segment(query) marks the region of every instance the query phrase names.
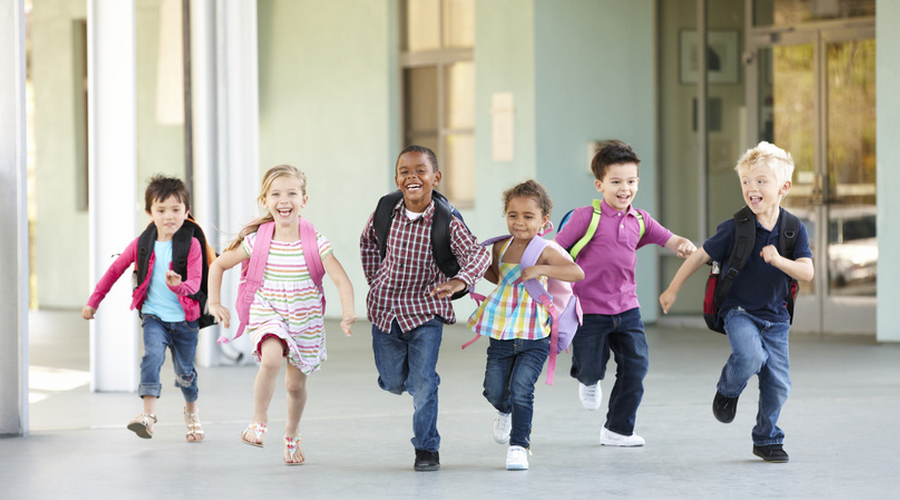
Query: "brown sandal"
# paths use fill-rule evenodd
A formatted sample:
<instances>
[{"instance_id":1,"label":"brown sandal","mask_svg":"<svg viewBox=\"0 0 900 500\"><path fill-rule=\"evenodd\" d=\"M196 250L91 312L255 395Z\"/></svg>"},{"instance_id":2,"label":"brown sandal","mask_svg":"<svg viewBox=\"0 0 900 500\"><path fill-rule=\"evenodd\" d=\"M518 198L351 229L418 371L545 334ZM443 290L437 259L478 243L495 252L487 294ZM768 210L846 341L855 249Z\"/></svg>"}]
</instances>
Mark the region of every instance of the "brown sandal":
<instances>
[{"instance_id":1,"label":"brown sandal","mask_svg":"<svg viewBox=\"0 0 900 500\"><path fill-rule=\"evenodd\" d=\"M126 428L134 432L140 437L146 439L152 438L153 431L152 428L152 424L157 422L157 417L152 414L140 414L129 422Z\"/></svg>"}]
</instances>

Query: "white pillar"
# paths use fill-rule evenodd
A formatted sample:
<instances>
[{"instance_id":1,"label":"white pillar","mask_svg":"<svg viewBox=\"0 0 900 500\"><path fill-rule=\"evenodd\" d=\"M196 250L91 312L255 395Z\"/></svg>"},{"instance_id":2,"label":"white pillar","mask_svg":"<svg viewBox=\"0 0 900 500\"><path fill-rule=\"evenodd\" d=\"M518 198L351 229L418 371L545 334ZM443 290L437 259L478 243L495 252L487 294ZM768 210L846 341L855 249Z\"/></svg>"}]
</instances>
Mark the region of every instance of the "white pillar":
<instances>
[{"instance_id":1,"label":"white pillar","mask_svg":"<svg viewBox=\"0 0 900 500\"><path fill-rule=\"evenodd\" d=\"M0 125L0 236L0 316L4 325L0 328L0 435L24 435L29 432L28 417L28 299L29 295L28 276L28 247L26 141L25 94L25 33L23 0L0 0Z\"/></svg>"},{"instance_id":2,"label":"white pillar","mask_svg":"<svg viewBox=\"0 0 900 500\"><path fill-rule=\"evenodd\" d=\"M88 91L90 242L90 281L93 286L111 264L113 255L122 251L137 234L136 211L137 207L136 100L136 63L135 10L133 0L88 0ZM104 300L91 324L90 340L92 391L135 391L138 384L138 327L135 313L129 310L131 299L131 280L124 275Z\"/></svg>"},{"instance_id":3,"label":"white pillar","mask_svg":"<svg viewBox=\"0 0 900 500\"><path fill-rule=\"evenodd\" d=\"M192 212L204 229L211 245L221 252L218 233L221 226L218 214L218 178L217 171L218 155L217 134L216 23L215 0L191 0L190 5L190 24L192 116L193 129L192 133L194 181ZM221 332L219 326L211 326L201 330L198 343L196 364L207 367L219 364L220 352L215 342Z\"/></svg>"},{"instance_id":4,"label":"white pillar","mask_svg":"<svg viewBox=\"0 0 900 500\"><path fill-rule=\"evenodd\" d=\"M218 194L221 246L227 244L239 231L241 227L260 214L256 203L259 187L259 128L257 10L256 1L236 0L218 0L216 5L218 53L217 62L218 118ZM223 281L222 302L232 310L232 318L236 318L233 308L238 280L238 270L227 272ZM237 348L245 354L249 352L249 344L245 339L225 349ZM233 335L236 328L234 320L229 335Z\"/></svg>"}]
</instances>

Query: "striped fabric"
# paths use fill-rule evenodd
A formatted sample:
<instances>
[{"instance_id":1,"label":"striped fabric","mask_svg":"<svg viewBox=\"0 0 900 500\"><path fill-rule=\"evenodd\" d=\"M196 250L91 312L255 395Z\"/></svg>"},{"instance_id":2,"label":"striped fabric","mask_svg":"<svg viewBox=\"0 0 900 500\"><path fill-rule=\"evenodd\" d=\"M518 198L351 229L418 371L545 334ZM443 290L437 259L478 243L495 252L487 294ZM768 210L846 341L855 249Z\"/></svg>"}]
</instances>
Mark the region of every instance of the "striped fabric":
<instances>
[{"instance_id":1,"label":"striped fabric","mask_svg":"<svg viewBox=\"0 0 900 500\"><path fill-rule=\"evenodd\" d=\"M499 284L468 319L467 326L475 332L499 340L512 340L516 339L535 340L550 336L550 315L542 305L532 299L521 282L517 282L521 275L521 264L502 262L502 257L512 240L511 237L504 245L500 253ZM541 277L542 284L546 287L546 277Z\"/></svg>"},{"instance_id":2,"label":"striped fabric","mask_svg":"<svg viewBox=\"0 0 900 500\"><path fill-rule=\"evenodd\" d=\"M320 294L310 275L300 241L284 242L272 240L264 273L264 282L258 291L250 308L250 318L246 331L253 340L253 354L259 361L260 357L258 350L259 343L268 335L275 335L284 341L287 347L286 355L290 363L307 375L315 371L326 358L324 320ZM329 241L316 232L320 259L326 257L332 250ZM251 254L256 237L254 232L243 240L242 248L247 255Z\"/></svg>"}]
</instances>

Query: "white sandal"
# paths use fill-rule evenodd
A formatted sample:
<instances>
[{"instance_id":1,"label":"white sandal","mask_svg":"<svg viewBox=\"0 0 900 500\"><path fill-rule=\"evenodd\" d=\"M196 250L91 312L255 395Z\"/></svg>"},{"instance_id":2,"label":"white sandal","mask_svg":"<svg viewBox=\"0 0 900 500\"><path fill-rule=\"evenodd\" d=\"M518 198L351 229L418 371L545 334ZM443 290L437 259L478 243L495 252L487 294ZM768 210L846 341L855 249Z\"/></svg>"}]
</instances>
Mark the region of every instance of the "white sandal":
<instances>
[{"instance_id":1,"label":"white sandal","mask_svg":"<svg viewBox=\"0 0 900 500\"><path fill-rule=\"evenodd\" d=\"M152 424L157 422L157 417L152 414L140 414L131 421L127 426L128 429L136 433L140 437L146 439L152 438L153 431L152 430Z\"/></svg>"},{"instance_id":2,"label":"white sandal","mask_svg":"<svg viewBox=\"0 0 900 500\"><path fill-rule=\"evenodd\" d=\"M185 422L187 427L186 438L189 443L197 443L202 442L205 436L198 415L199 411L188 414L184 409ZM189 439L192 435L195 439Z\"/></svg>"}]
</instances>

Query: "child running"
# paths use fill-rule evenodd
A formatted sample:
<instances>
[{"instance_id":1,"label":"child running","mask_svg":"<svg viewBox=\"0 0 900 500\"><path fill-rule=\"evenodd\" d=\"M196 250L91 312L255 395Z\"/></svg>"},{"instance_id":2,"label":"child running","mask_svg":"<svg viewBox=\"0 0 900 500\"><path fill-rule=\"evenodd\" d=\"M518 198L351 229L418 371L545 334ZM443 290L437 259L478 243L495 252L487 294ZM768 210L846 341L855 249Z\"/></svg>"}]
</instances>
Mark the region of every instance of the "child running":
<instances>
[{"instance_id":1,"label":"child running","mask_svg":"<svg viewBox=\"0 0 900 500\"><path fill-rule=\"evenodd\" d=\"M192 231L197 227L192 221L186 226L190 205L190 193L180 179L158 175L151 179L145 193L145 210L152 222L141 236L132 241L102 276L80 315L87 320L93 319L100 303L123 272L137 262L146 275L137 276L138 284L134 289L131 309L139 309L142 322L144 353L141 364L139 394L143 402L143 412L128 423L127 428L142 438L151 439L157 419L155 412L157 401L161 394L160 371L165 360L166 348L171 348L176 380L175 384L182 392L185 401L184 416L187 427L186 441L196 443L205 439L198 415L198 386L194 360L198 339L200 308L198 301L191 297L200 290L203 265L203 248ZM182 261L186 258L186 277L171 269L173 261ZM186 256L176 254L188 248ZM146 250L141 246L146 241Z\"/></svg>"},{"instance_id":2,"label":"child running","mask_svg":"<svg viewBox=\"0 0 900 500\"><path fill-rule=\"evenodd\" d=\"M284 431L284 462L289 465L299 465L306 460L300 442L299 424L307 399L306 379L309 374L317 370L326 358L323 298L309 271L308 258L319 258L338 290L342 309L341 329L348 337L356 317L354 311L353 288L345 271L334 255L328 239L316 232L318 255L304 255L300 234L300 210L307 204L306 177L299 169L288 165L278 165L265 173L258 201L267 212L264 216L244 227L236 238L210 266L209 279L209 310L226 329L230 322L230 311L221 304L220 296L223 272L251 258L260 230L273 231L266 261L262 284L256 292L249 310L249 318L245 328L253 341L253 354L260 363L254 386L254 410L251 422L241 436L242 443L262 448L268 421L268 408L275 389L275 380L284 358L288 360L285 379L287 395L287 419Z\"/></svg>"},{"instance_id":3,"label":"child running","mask_svg":"<svg viewBox=\"0 0 900 500\"><path fill-rule=\"evenodd\" d=\"M503 192L506 220L511 237L494 243L492 250L492 262L484 277L498 286L469 318L467 326L477 333L489 336L483 394L498 412L493 425L493 437L499 444L509 442L506 463L507 470L526 470L529 466L527 457L530 441L535 384L549 355L550 343L550 315L544 306L526 293L524 282L537 277L545 287L548 278L571 282L579 281L584 278L584 273L562 248L553 243L545 247L535 265L523 269L520 264L526 247L546 227L551 213L552 203L544 187L531 179Z\"/></svg>"}]
</instances>

